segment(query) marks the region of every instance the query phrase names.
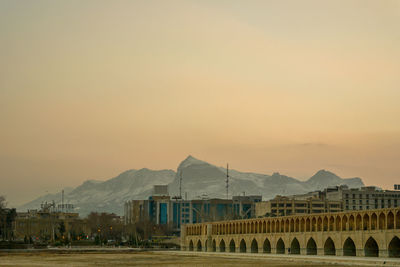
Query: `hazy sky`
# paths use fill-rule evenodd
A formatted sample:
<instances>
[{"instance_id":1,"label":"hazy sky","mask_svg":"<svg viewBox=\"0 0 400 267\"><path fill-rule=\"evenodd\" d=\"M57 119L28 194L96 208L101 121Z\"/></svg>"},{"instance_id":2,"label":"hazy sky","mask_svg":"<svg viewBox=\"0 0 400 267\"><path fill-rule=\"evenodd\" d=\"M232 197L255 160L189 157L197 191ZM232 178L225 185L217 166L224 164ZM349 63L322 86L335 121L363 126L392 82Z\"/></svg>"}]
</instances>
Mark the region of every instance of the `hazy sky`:
<instances>
[{"instance_id":1,"label":"hazy sky","mask_svg":"<svg viewBox=\"0 0 400 267\"><path fill-rule=\"evenodd\" d=\"M266 173L278 172L305 179L320 169L327 169L343 177L361 176L366 184L392 188L392 183L400 183L400 1L319 1L231 1L70 1L30 1L0 0L0 194L6 195L10 205L18 205L44 193L57 191L66 186L76 186L87 179L108 179L125 170L145 167L153 169L174 169L189 154L217 165L229 163L233 169Z\"/></svg>"}]
</instances>

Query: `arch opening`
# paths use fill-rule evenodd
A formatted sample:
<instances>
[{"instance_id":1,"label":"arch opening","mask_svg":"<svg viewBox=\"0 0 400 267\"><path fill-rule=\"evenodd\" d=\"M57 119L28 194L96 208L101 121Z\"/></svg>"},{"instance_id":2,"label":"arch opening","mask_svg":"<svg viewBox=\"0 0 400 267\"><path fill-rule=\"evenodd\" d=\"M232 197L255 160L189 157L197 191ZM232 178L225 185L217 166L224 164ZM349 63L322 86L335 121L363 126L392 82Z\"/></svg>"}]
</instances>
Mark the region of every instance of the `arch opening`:
<instances>
[{"instance_id":1,"label":"arch opening","mask_svg":"<svg viewBox=\"0 0 400 267\"><path fill-rule=\"evenodd\" d=\"M263 246L263 252L266 253L271 253L271 245L269 240L267 239L265 239Z\"/></svg>"},{"instance_id":2,"label":"arch opening","mask_svg":"<svg viewBox=\"0 0 400 267\"><path fill-rule=\"evenodd\" d=\"M198 240L197 244L196 248L197 246L197 251L202 251L202 245L200 240Z\"/></svg>"},{"instance_id":3,"label":"arch opening","mask_svg":"<svg viewBox=\"0 0 400 267\"><path fill-rule=\"evenodd\" d=\"M233 239L230 241L229 248L229 252L235 252L236 248L234 240Z\"/></svg>"},{"instance_id":4,"label":"arch opening","mask_svg":"<svg viewBox=\"0 0 400 267\"><path fill-rule=\"evenodd\" d=\"M226 248L224 240L222 239L220 242L219 246L220 252L225 252L226 250Z\"/></svg>"},{"instance_id":5,"label":"arch opening","mask_svg":"<svg viewBox=\"0 0 400 267\"><path fill-rule=\"evenodd\" d=\"M379 230L382 230L386 228L386 220L385 215L384 213L380 213L379 218Z\"/></svg>"},{"instance_id":6,"label":"arch opening","mask_svg":"<svg viewBox=\"0 0 400 267\"><path fill-rule=\"evenodd\" d=\"M389 212L387 216L387 229L394 229L394 214L391 212Z\"/></svg>"},{"instance_id":7,"label":"arch opening","mask_svg":"<svg viewBox=\"0 0 400 267\"><path fill-rule=\"evenodd\" d=\"M336 252L335 245L332 239L330 237L325 241L324 248L324 255L336 255Z\"/></svg>"},{"instance_id":8,"label":"arch opening","mask_svg":"<svg viewBox=\"0 0 400 267\"><path fill-rule=\"evenodd\" d=\"M256 240L254 238L251 244L251 253L258 253L258 244Z\"/></svg>"},{"instance_id":9,"label":"arch opening","mask_svg":"<svg viewBox=\"0 0 400 267\"><path fill-rule=\"evenodd\" d=\"M216 252L216 243L215 238L212 243L212 251L215 252Z\"/></svg>"},{"instance_id":10,"label":"arch opening","mask_svg":"<svg viewBox=\"0 0 400 267\"><path fill-rule=\"evenodd\" d=\"M285 254L285 245L282 239L280 238L277 243L276 249L276 253L279 254Z\"/></svg>"},{"instance_id":11,"label":"arch opening","mask_svg":"<svg viewBox=\"0 0 400 267\"><path fill-rule=\"evenodd\" d=\"M240 252L242 253L246 253L246 244L243 238L240 243Z\"/></svg>"},{"instance_id":12,"label":"arch opening","mask_svg":"<svg viewBox=\"0 0 400 267\"><path fill-rule=\"evenodd\" d=\"M364 248L364 252L366 257L379 257L379 248L377 243L374 238L370 237L367 241Z\"/></svg>"},{"instance_id":13,"label":"arch opening","mask_svg":"<svg viewBox=\"0 0 400 267\"><path fill-rule=\"evenodd\" d=\"M349 237L349 239L348 237L344 243L343 248L343 255L346 256L356 256L356 248L353 240Z\"/></svg>"},{"instance_id":14,"label":"arch opening","mask_svg":"<svg viewBox=\"0 0 400 267\"><path fill-rule=\"evenodd\" d=\"M298 238L294 238L291 243L290 250L290 254L300 254L300 245L297 239Z\"/></svg>"},{"instance_id":15,"label":"arch opening","mask_svg":"<svg viewBox=\"0 0 400 267\"><path fill-rule=\"evenodd\" d=\"M193 241L191 240L190 239L189 247L189 251L193 251L194 249Z\"/></svg>"},{"instance_id":16,"label":"arch opening","mask_svg":"<svg viewBox=\"0 0 400 267\"><path fill-rule=\"evenodd\" d=\"M389 257L400 257L400 240L396 235L390 242L388 247Z\"/></svg>"},{"instance_id":17,"label":"arch opening","mask_svg":"<svg viewBox=\"0 0 400 267\"><path fill-rule=\"evenodd\" d=\"M315 240L312 238L310 238L307 243L306 251L307 255L317 255L317 246Z\"/></svg>"}]
</instances>

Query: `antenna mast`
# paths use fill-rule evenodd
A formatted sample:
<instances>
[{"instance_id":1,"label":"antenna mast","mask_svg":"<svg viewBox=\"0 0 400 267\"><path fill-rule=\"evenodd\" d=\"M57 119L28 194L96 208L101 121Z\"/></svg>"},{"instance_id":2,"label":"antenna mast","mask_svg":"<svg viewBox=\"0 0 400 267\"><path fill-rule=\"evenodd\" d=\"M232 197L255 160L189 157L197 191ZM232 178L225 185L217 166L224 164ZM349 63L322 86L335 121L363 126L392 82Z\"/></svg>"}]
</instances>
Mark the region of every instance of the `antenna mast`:
<instances>
[{"instance_id":1,"label":"antenna mast","mask_svg":"<svg viewBox=\"0 0 400 267\"><path fill-rule=\"evenodd\" d=\"M180 179L179 190L179 194L181 200L182 198L182 170L180 173Z\"/></svg>"},{"instance_id":2,"label":"antenna mast","mask_svg":"<svg viewBox=\"0 0 400 267\"><path fill-rule=\"evenodd\" d=\"M228 200L229 186L229 166L227 163L227 167L226 182L226 197Z\"/></svg>"},{"instance_id":3,"label":"antenna mast","mask_svg":"<svg viewBox=\"0 0 400 267\"><path fill-rule=\"evenodd\" d=\"M62 212L64 212L64 190L62 190L62 207L61 205L62 209Z\"/></svg>"}]
</instances>

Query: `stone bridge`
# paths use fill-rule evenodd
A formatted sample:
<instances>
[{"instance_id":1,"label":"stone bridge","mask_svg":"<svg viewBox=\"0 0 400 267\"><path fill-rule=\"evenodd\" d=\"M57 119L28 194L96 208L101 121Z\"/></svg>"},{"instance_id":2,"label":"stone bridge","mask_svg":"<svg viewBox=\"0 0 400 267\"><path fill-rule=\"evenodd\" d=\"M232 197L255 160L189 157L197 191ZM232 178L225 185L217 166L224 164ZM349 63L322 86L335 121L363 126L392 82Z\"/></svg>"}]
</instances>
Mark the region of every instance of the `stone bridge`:
<instances>
[{"instance_id":1,"label":"stone bridge","mask_svg":"<svg viewBox=\"0 0 400 267\"><path fill-rule=\"evenodd\" d=\"M357 211L349 211L337 213L328 213L259 218L255 219L236 220L183 225L181 232L181 249L191 251L261 253L320 255L356 256L387 257L400 257L400 208L390 208L386 209Z\"/></svg>"}]
</instances>

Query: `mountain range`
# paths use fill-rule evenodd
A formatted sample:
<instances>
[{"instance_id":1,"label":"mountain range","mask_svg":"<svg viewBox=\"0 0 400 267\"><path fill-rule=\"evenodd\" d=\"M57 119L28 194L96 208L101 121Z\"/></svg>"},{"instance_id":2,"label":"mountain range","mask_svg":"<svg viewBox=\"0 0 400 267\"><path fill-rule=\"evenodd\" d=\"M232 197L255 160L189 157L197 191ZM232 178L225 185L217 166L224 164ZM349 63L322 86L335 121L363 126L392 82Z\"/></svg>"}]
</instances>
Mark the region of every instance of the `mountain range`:
<instances>
[{"instance_id":1,"label":"mountain range","mask_svg":"<svg viewBox=\"0 0 400 267\"><path fill-rule=\"evenodd\" d=\"M171 196L179 195L179 189L180 177L182 177L182 195L190 199L194 199L206 196L212 198L226 198L226 169L197 159L189 155L185 160L181 162L176 171L172 170L152 170L145 168L137 170L128 170L111 179L104 181L88 180L76 188L65 188L65 201L74 205L75 212L79 212L80 216L85 216L92 211L103 212L113 212L119 215L123 215L124 202L134 199L146 199L152 194L154 185L167 185ZM305 181L300 180L277 173L270 175L229 170L229 197L242 194L253 195L262 195L264 201L278 195L287 195L300 194L323 189L327 187L345 184L352 188L357 188L364 185L360 178L341 178L333 173L322 169ZM50 202L54 200L56 204L61 204L61 193L43 195L42 196L19 207L17 210L38 209L43 202Z\"/></svg>"}]
</instances>

